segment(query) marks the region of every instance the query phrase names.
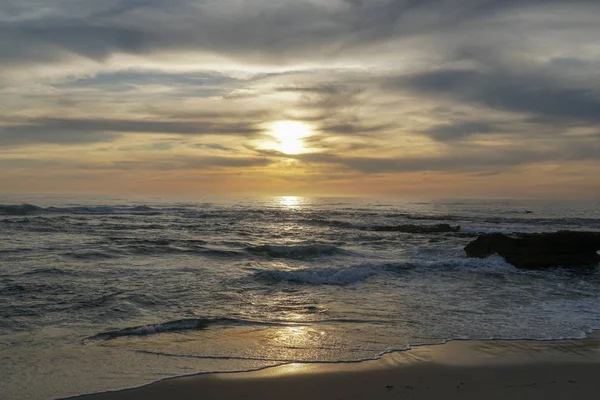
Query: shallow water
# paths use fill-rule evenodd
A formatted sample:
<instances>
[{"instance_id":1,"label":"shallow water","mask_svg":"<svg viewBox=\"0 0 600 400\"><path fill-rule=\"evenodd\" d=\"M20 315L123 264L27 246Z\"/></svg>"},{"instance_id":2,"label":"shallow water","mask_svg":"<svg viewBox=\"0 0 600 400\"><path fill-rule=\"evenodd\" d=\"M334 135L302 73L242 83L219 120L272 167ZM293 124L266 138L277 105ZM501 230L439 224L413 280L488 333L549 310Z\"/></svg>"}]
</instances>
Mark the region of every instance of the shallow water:
<instances>
[{"instance_id":1,"label":"shallow water","mask_svg":"<svg viewBox=\"0 0 600 400\"><path fill-rule=\"evenodd\" d=\"M520 271L496 256L485 260L464 258L463 247L481 232L536 232L561 230L600 230L600 208L597 202L490 201L425 201L283 198L194 199L73 197L0 197L0 391L6 399L41 399L134 386L165 377L202 372L252 369L294 361L340 362L375 358L394 349L457 338L516 338L541 339L580 338L600 325L600 272L597 266L581 270ZM414 233L377 231L382 227L405 225L429 226L441 223L461 226L460 232Z\"/></svg>"}]
</instances>

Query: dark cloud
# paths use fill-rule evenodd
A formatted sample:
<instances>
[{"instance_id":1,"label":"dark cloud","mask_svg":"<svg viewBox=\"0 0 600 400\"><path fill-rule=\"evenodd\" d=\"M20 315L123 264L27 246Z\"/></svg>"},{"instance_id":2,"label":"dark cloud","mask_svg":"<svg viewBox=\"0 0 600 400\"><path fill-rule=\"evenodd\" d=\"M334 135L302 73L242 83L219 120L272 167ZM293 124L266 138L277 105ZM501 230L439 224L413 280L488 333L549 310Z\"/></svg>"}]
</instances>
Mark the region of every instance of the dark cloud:
<instances>
[{"instance_id":1,"label":"dark cloud","mask_svg":"<svg viewBox=\"0 0 600 400\"><path fill-rule=\"evenodd\" d=\"M500 127L484 122L469 121L467 122L461 122L438 125L424 131L425 134L438 141L444 142L448 141L461 140L477 134L496 133L502 131Z\"/></svg>"},{"instance_id":2,"label":"dark cloud","mask_svg":"<svg viewBox=\"0 0 600 400\"><path fill-rule=\"evenodd\" d=\"M99 73L93 76L87 76L72 80L55 83L53 87L58 89L79 88L94 88L106 91L126 91L149 85L156 84L172 88L188 96L193 93L208 96L220 95L225 93L241 80L226 76L217 72L209 71L193 73L170 73L139 69L141 70L131 70ZM172 96L177 93L173 90L169 93Z\"/></svg>"},{"instance_id":3,"label":"dark cloud","mask_svg":"<svg viewBox=\"0 0 600 400\"><path fill-rule=\"evenodd\" d=\"M219 134L250 135L260 133L260 129L241 123L213 123L205 121L190 122L170 121L137 120L117 119L71 119L49 118L34 120L36 126L47 127L72 131L89 131L122 132L189 134Z\"/></svg>"},{"instance_id":4,"label":"dark cloud","mask_svg":"<svg viewBox=\"0 0 600 400\"><path fill-rule=\"evenodd\" d=\"M14 158L0 158L0 169L7 171L11 171L24 169L28 169L39 170L42 168L55 168L61 163L55 160L50 160L44 159L44 160L33 158L16 157Z\"/></svg>"},{"instance_id":5,"label":"dark cloud","mask_svg":"<svg viewBox=\"0 0 600 400\"><path fill-rule=\"evenodd\" d=\"M135 169L152 170L201 170L217 168L236 168L259 167L267 166L271 162L269 159L260 157L234 157L202 156L194 157L186 156L158 159L154 159L146 161L124 161L114 162L103 166L104 169L131 170ZM97 169L93 164L90 169Z\"/></svg>"},{"instance_id":6,"label":"dark cloud","mask_svg":"<svg viewBox=\"0 0 600 400\"><path fill-rule=\"evenodd\" d=\"M565 118L596 123L600 123L600 91L595 88L568 87L568 83L560 81L550 76L544 76L542 70L537 73L514 73L507 71L496 70L488 72L481 72L473 70L437 70L399 78L394 81L396 87L409 89L430 96L443 96L477 105L499 110L529 114L543 118Z\"/></svg>"},{"instance_id":7,"label":"dark cloud","mask_svg":"<svg viewBox=\"0 0 600 400\"><path fill-rule=\"evenodd\" d=\"M427 157L397 157L392 158L386 157L347 157L328 154L310 155L298 157L304 162L337 164L351 170L367 174L401 173L423 171L452 171L473 172L492 167L505 166L513 166L534 161L530 153L517 157L513 154L510 158L498 156L490 158L488 154L473 155L457 154Z\"/></svg>"},{"instance_id":8,"label":"dark cloud","mask_svg":"<svg viewBox=\"0 0 600 400\"><path fill-rule=\"evenodd\" d=\"M378 158L343 158L341 163L351 169L370 174L386 173L432 171L474 173L501 167L506 168L548 160L546 155L525 151L514 151L508 154L487 152L482 152L476 154L456 154L427 157Z\"/></svg>"},{"instance_id":9,"label":"dark cloud","mask_svg":"<svg viewBox=\"0 0 600 400\"><path fill-rule=\"evenodd\" d=\"M67 58L70 54L76 54L99 61L104 60L113 53L122 52L135 54L150 51L152 47L146 33L126 28L87 25L83 22L64 20L57 21L15 24L3 24L0 28L0 49L2 49L0 60L7 64L19 64L34 61L56 61Z\"/></svg>"},{"instance_id":10,"label":"dark cloud","mask_svg":"<svg viewBox=\"0 0 600 400\"><path fill-rule=\"evenodd\" d=\"M213 134L251 136L263 132L259 128L239 122L176 121L160 120L93 119L41 118L29 120L21 125L0 128L0 140L7 145L38 143L75 144L112 141L119 137L121 133L141 133L203 135Z\"/></svg>"},{"instance_id":11,"label":"dark cloud","mask_svg":"<svg viewBox=\"0 0 600 400\"><path fill-rule=\"evenodd\" d=\"M0 143L5 146L14 146L36 144L46 144L69 145L86 144L108 142L118 139L121 135L114 133L110 133L95 131L85 131L75 132L50 126L46 127L39 125L22 125L20 126L13 126L0 128Z\"/></svg>"},{"instance_id":12,"label":"dark cloud","mask_svg":"<svg viewBox=\"0 0 600 400\"><path fill-rule=\"evenodd\" d=\"M213 150L217 150L227 152L238 152L235 149L221 145L212 143L213 144L195 144L194 147L196 148Z\"/></svg>"},{"instance_id":13,"label":"dark cloud","mask_svg":"<svg viewBox=\"0 0 600 400\"><path fill-rule=\"evenodd\" d=\"M440 155L424 156L382 157L351 157L325 153L296 155L292 157L307 163L335 164L349 169L367 174L401 173L422 171L455 172L475 174L484 174L493 173L528 164L576 162L594 160L600 160L600 135L593 135L579 140L573 140L568 143L563 143L558 147L544 149L529 145L517 146L474 146L468 145L461 148L454 148L449 152Z\"/></svg>"},{"instance_id":14,"label":"dark cloud","mask_svg":"<svg viewBox=\"0 0 600 400\"><path fill-rule=\"evenodd\" d=\"M190 0L175 2L133 2L125 1L114 3L112 8L101 11L92 6L90 12L73 12L65 3L56 5L57 14L43 15L36 19L14 19L4 22L0 28L0 47L3 61L10 63L30 62L37 57L47 62L51 54L56 58L64 58L71 54L75 54L99 61L106 60L112 53L146 54L166 50L192 50L246 55L251 58L257 53L271 53L271 57L277 57L276 52L289 52L292 48L306 47L316 39L322 29L307 25L307 21L322 21L327 18L317 7L307 3L298 4L290 3L285 7L266 7L256 10L250 5L245 6L239 11L217 3L207 4ZM38 56L31 49L45 50Z\"/></svg>"},{"instance_id":15,"label":"dark cloud","mask_svg":"<svg viewBox=\"0 0 600 400\"><path fill-rule=\"evenodd\" d=\"M356 136L365 135L370 133L381 132L391 127L388 125L374 125L370 126L366 125L350 123L343 123L345 124L327 125L323 126L319 128L320 131L333 134L344 135L358 135Z\"/></svg>"},{"instance_id":16,"label":"dark cloud","mask_svg":"<svg viewBox=\"0 0 600 400\"><path fill-rule=\"evenodd\" d=\"M124 160L104 162L97 161L83 162L77 160L55 159L40 160L33 158L10 158L0 159L0 167L11 169L29 169L50 168L70 170L87 170L91 171L98 170L157 170L161 171L180 170L204 170L218 168L234 168L263 167L270 164L270 160L263 157L228 157L206 156L193 157L187 156L180 156L178 157L160 158L149 160Z\"/></svg>"},{"instance_id":17,"label":"dark cloud","mask_svg":"<svg viewBox=\"0 0 600 400\"><path fill-rule=\"evenodd\" d=\"M279 92L288 92L306 94L323 94L327 95L336 94L341 92L341 87L337 85L329 84L324 85L308 86L284 86L274 89Z\"/></svg>"},{"instance_id":18,"label":"dark cloud","mask_svg":"<svg viewBox=\"0 0 600 400\"><path fill-rule=\"evenodd\" d=\"M37 60L46 62L64 58L74 54L101 61L116 53L143 54L167 51L196 51L259 62L285 63L318 57L327 59L357 47L363 48L386 40L407 38L417 35L430 35L460 29L459 25L518 7L545 6L565 3L557 0L403 0L347 1L345 5L310 1L281 1L275 6L269 1L236 2L184 0L114 0L103 2L89 2L55 1L50 4L46 1L23 2L22 6L13 1L1 7L14 17L3 20L0 29L0 59L6 63L23 63ZM591 0L571 0L569 6L598 4Z\"/></svg>"}]
</instances>

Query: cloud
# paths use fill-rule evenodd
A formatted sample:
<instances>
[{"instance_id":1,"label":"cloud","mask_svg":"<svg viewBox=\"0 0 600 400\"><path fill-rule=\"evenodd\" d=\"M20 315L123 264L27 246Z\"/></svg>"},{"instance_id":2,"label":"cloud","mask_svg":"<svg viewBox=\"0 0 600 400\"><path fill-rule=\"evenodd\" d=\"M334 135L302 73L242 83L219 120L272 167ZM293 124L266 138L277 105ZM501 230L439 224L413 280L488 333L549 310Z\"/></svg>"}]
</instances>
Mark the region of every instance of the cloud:
<instances>
[{"instance_id":1,"label":"cloud","mask_svg":"<svg viewBox=\"0 0 600 400\"><path fill-rule=\"evenodd\" d=\"M333 125L328 125L320 127L320 131L329 133L345 135L362 135L384 131L390 127L387 125L374 125L370 126L350 123L343 124Z\"/></svg>"},{"instance_id":2,"label":"cloud","mask_svg":"<svg viewBox=\"0 0 600 400\"><path fill-rule=\"evenodd\" d=\"M26 2L6 1L0 8L0 63L7 65L66 62L76 56L107 63L113 55L126 54L144 57L159 54L199 54L203 60L219 61L235 60L238 64L287 65L318 63L330 66L333 59L362 64L408 53L384 51L386 46L391 45L415 52L446 48L453 40L470 41L461 35L484 24L489 32L496 33L498 29L523 31L532 25L523 22L534 9L543 16L548 12L547 25L553 27L553 8L564 6L564 1L470 0L382 0L360 1L322 0L279 0L276 6L269 0L224 2L219 0L117 0L97 2L52 1L35 0ZM569 1L570 19L562 23L572 30L563 35L577 34L576 18L598 12L597 2L589 0ZM417 37L424 49L407 48L405 43Z\"/></svg>"},{"instance_id":3,"label":"cloud","mask_svg":"<svg viewBox=\"0 0 600 400\"><path fill-rule=\"evenodd\" d=\"M149 160L129 161L116 161L104 164L91 165L86 169L103 169L126 170L156 170L161 171L184 170L204 170L218 168L238 168L261 167L267 166L270 162L268 158L250 157L230 157L208 156L180 156L178 157L167 157Z\"/></svg>"},{"instance_id":4,"label":"cloud","mask_svg":"<svg viewBox=\"0 0 600 400\"><path fill-rule=\"evenodd\" d=\"M401 174L435 171L492 177L510 170L568 165L571 171L597 159L600 124L600 51L598 47L600 3L587 0L282 0L275 3L270 0L111 0L92 2L65 0L4 0L0 6L0 128L1 153L14 158L7 168L41 165L46 169L59 168L166 171L215 169L232 175L250 170L266 181L283 173L302 181L304 174L346 177ZM256 148L270 148L265 130L274 120L300 120L311 126L313 134L304 139L306 148L315 153L293 156ZM87 159L56 161L46 148L35 149L37 143L54 145L52 151L84 149ZM288 163L293 172L279 167Z\"/></svg>"},{"instance_id":5,"label":"cloud","mask_svg":"<svg viewBox=\"0 0 600 400\"><path fill-rule=\"evenodd\" d=\"M208 156L195 156L181 155L166 157L154 158L150 159L101 161L100 160L86 161L75 159L43 159L17 157L0 159L0 167L15 169L28 169L51 168L61 170L100 171L110 170L131 171L139 170L146 171L150 170L157 171L200 170L236 168L263 167L269 165L271 161L263 157L230 157Z\"/></svg>"},{"instance_id":6,"label":"cloud","mask_svg":"<svg viewBox=\"0 0 600 400\"><path fill-rule=\"evenodd\" d=\"M287 92L305 94L314 94L325 95L340 94L342 88L338 85L328 84L323 85L307 86L284 86L274 89L279 92Z\"/></svg>"},{"instance_id":7,"label":"cloud","mask_svg":"<svg viewBox=\"0 0 600 400\"><path fill-rule=\"evenodd\" d=\"M465 122L462 122L438 125L428 129L424 133L436 140L444 142L446 141L461 140L477 134L483 134L501 131L501 128L485 122L469 121Z\"/></svg>"},{"instance_id":8,"label":"cloud","mask_svg":"<svg viewBox=\"0 0 600 400\"><path fill-rule=\"evenodd\" d=\"M194 147L197 148L203 149L216 150L226 152L237 152L237 150L230 147L227 147L219 144L211 143L209 144L195 144Z\"/></svg>"},{"instance_id":9,"label":"cloud","mask_svg":"<svg viewBox=\"0 0 600 400\"><path fill-rule=\"evenodd\" d=\"M508 157L499 152L480 151L469 154L450 154L434 156L423 156L417 157L413 156L401 157L348 157L329 154L310 155L298 157L304 162L325 163L337 164L352 170L367 174L377 174L402 173L422 171L471 172L475 173L484 170L495 169L499 167L512 167L533 162L546 160L547 156L530 152L514 152Z\"/></svg>"},{"instance_id":10,"label":"cloud","mask_svg":"<svg viewBox=\"0 0 600 400\"><path fill-rule=\"evenodd\" d=\"M215 1L124 1L112 2L106 7L80 4L72 8L66 1L51 5L43 4L48 12L35 12L42 4L27 4L12 12L18 16L4 20L0 29L2 62L21 64L37 60L46 61L64 59L73 54L99 61L106 61L111 54L119 53L136 54L148 54L162 51L185 50L226 53L233 55L242 53L252 58L256 51L269 52L273 58L276 51L285 51L298 46L300 42L309 43L308 38L316 39L320 31L329 31L326 27L317 28L328 16L320 12L320 7L307 2L300 3L288 2L282 7L273 7L264 1L241 3L234 7Z\"/></svg>"},{"instance_id":11,"label":"cloud","mask_svg":"<svg viewBox=\"0 0 600 400\"><path fill-rule=\"evenodd\" d=\"M153 85L164 87L171 96L179 95L184 96L194 95L206 97L224 94L236 87L236 83L242 82L241 80L213 71L178 73L170 73L158 71L139 69L128 69L121 71L102 72L92 76L84 76L77 79L59 82L52 85L55 89L67 89L71 88L82 89L96 89L121 92L134 90Z\"/></svg>"},{"instance_id":12,"label":"cloud","mask_svg":"<svg viewBox=\"0 0 600 400\"><path fill-rule=\"evenodd\" d=\"M537 148L527 145L492 146L470 145L451 147L449 151L441 154L426 156L416 156L412 155L392 157L355 157L325 153L299 155L294 157L306 163L336 164L345 168L367 174L383 174L427 171L448 172L459 172L471 174L488 174L491 170L494 174L514 168L531 164L577 162L593 160L600 160L600 134L565 143L561 143L557 146L548 148Z\"/></svg>"},{"instance_id":13,"label":"cloud","mask_svg":"<svg viewBox=\"0 0 600 400\"><path fill-rule=\"evenodd\" d=\"M14 146L36 144L78 145L83 144L110 142L118 139L121 135L113 133L109 133L97 131L80 131L64 130L55 126L31 125L23 125L19 126L0 127L0 142L5 146Z\"/></svg>"},{"instance_id":14,"label":"cloud","mask_svg":"<svg viewBox=\"0 0 600 400\"><path fill-rule=\"evenodd\" d=\"M262 132L261 128L239 122L177 121L160 120L110 119L58 118L39 118L31 119L20 125L0 127L0 140L7 145L12 145L36 143L75 144L103 142L112 141L120 137L122 133L176 134L185 135L228 135L251 136Z\"/></svg>"},{"instance_id":15,"label":"cloud","mask_svg":"<svg viewBox=\"0 0 600 400\"><path fill-rule=\"evenodd\" d=\"M515 73L507 71L495 70L488 72L481 72L473 70L440 70L417 74L407 77L400 77L394 81L397 87L409 89L427 95L443 96L466 102L499 110L528 114L549 119L564 118L586 122L600 123L600 90L592 87L570 87L565 83L539 73Z\"/></svg>"}]
</instances>

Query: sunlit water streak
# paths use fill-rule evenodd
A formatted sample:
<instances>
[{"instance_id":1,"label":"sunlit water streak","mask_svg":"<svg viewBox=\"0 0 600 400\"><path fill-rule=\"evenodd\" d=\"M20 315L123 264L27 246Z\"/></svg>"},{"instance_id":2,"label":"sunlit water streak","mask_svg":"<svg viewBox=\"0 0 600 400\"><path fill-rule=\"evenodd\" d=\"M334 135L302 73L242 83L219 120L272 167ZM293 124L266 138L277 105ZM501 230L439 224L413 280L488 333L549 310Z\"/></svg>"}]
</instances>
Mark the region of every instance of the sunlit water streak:
<instances>
[{"instance_id":1,"label":"sunlit water streak","mask_svg":"<svg viewBox=\"0 0 600 400\"><path fill-rule=\"evenodd\" d=\"M7 399L40 399L133 386L169 376L214 371L254 369L294 361L334 362L370 359L393 349L405 349L409 344L438 343L454 338L522 338L541 339L579 337L600 326L600 274L596 267L579 271L556 269L542 272L518 271L497 256L486 260L464 259L463 247L480 232L535 232L560 230L600 230L600 204L581 202L463 201L430 202L300 198L291 196L266 199L201 199L45 197L19 198L4 196L0 201L0 393ZM409 224L430 225L439 223L462 225L459 233L420 234L373 231L374 227Z\"/></svg>"}]
</instances>

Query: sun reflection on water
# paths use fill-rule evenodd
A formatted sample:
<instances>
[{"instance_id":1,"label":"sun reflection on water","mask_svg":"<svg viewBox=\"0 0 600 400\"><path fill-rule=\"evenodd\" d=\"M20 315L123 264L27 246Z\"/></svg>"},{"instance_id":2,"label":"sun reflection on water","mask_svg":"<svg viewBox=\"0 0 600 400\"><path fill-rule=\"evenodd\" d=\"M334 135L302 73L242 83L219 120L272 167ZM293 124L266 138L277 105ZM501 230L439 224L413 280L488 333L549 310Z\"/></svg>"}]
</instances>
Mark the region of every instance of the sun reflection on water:
<instances>
[{"instance_id":1,"label":"sun reflection on water","mask_svg":"<svg viewBox=\"0 0 600 400\"><path fill-rule=\"evenodd\" d=\"M295 196L283 196L279 197L279 203L282 208L295 209L299 208L302 206L303 200L301 197Z\"/></svg>"},{"instance_id":2,"label":"sun reflection on water","mask_svg":"<svg viewBox=\"0 0 600 400\"><path fill-rule=\"evenodd\" d=\"M319 349L323 344L325 337L325 332L308 326L297 325L299 326L288 326L270 330L267 339L272 358L276 358L312 360L319 359Z\"/></svg>"}]
</instances>

